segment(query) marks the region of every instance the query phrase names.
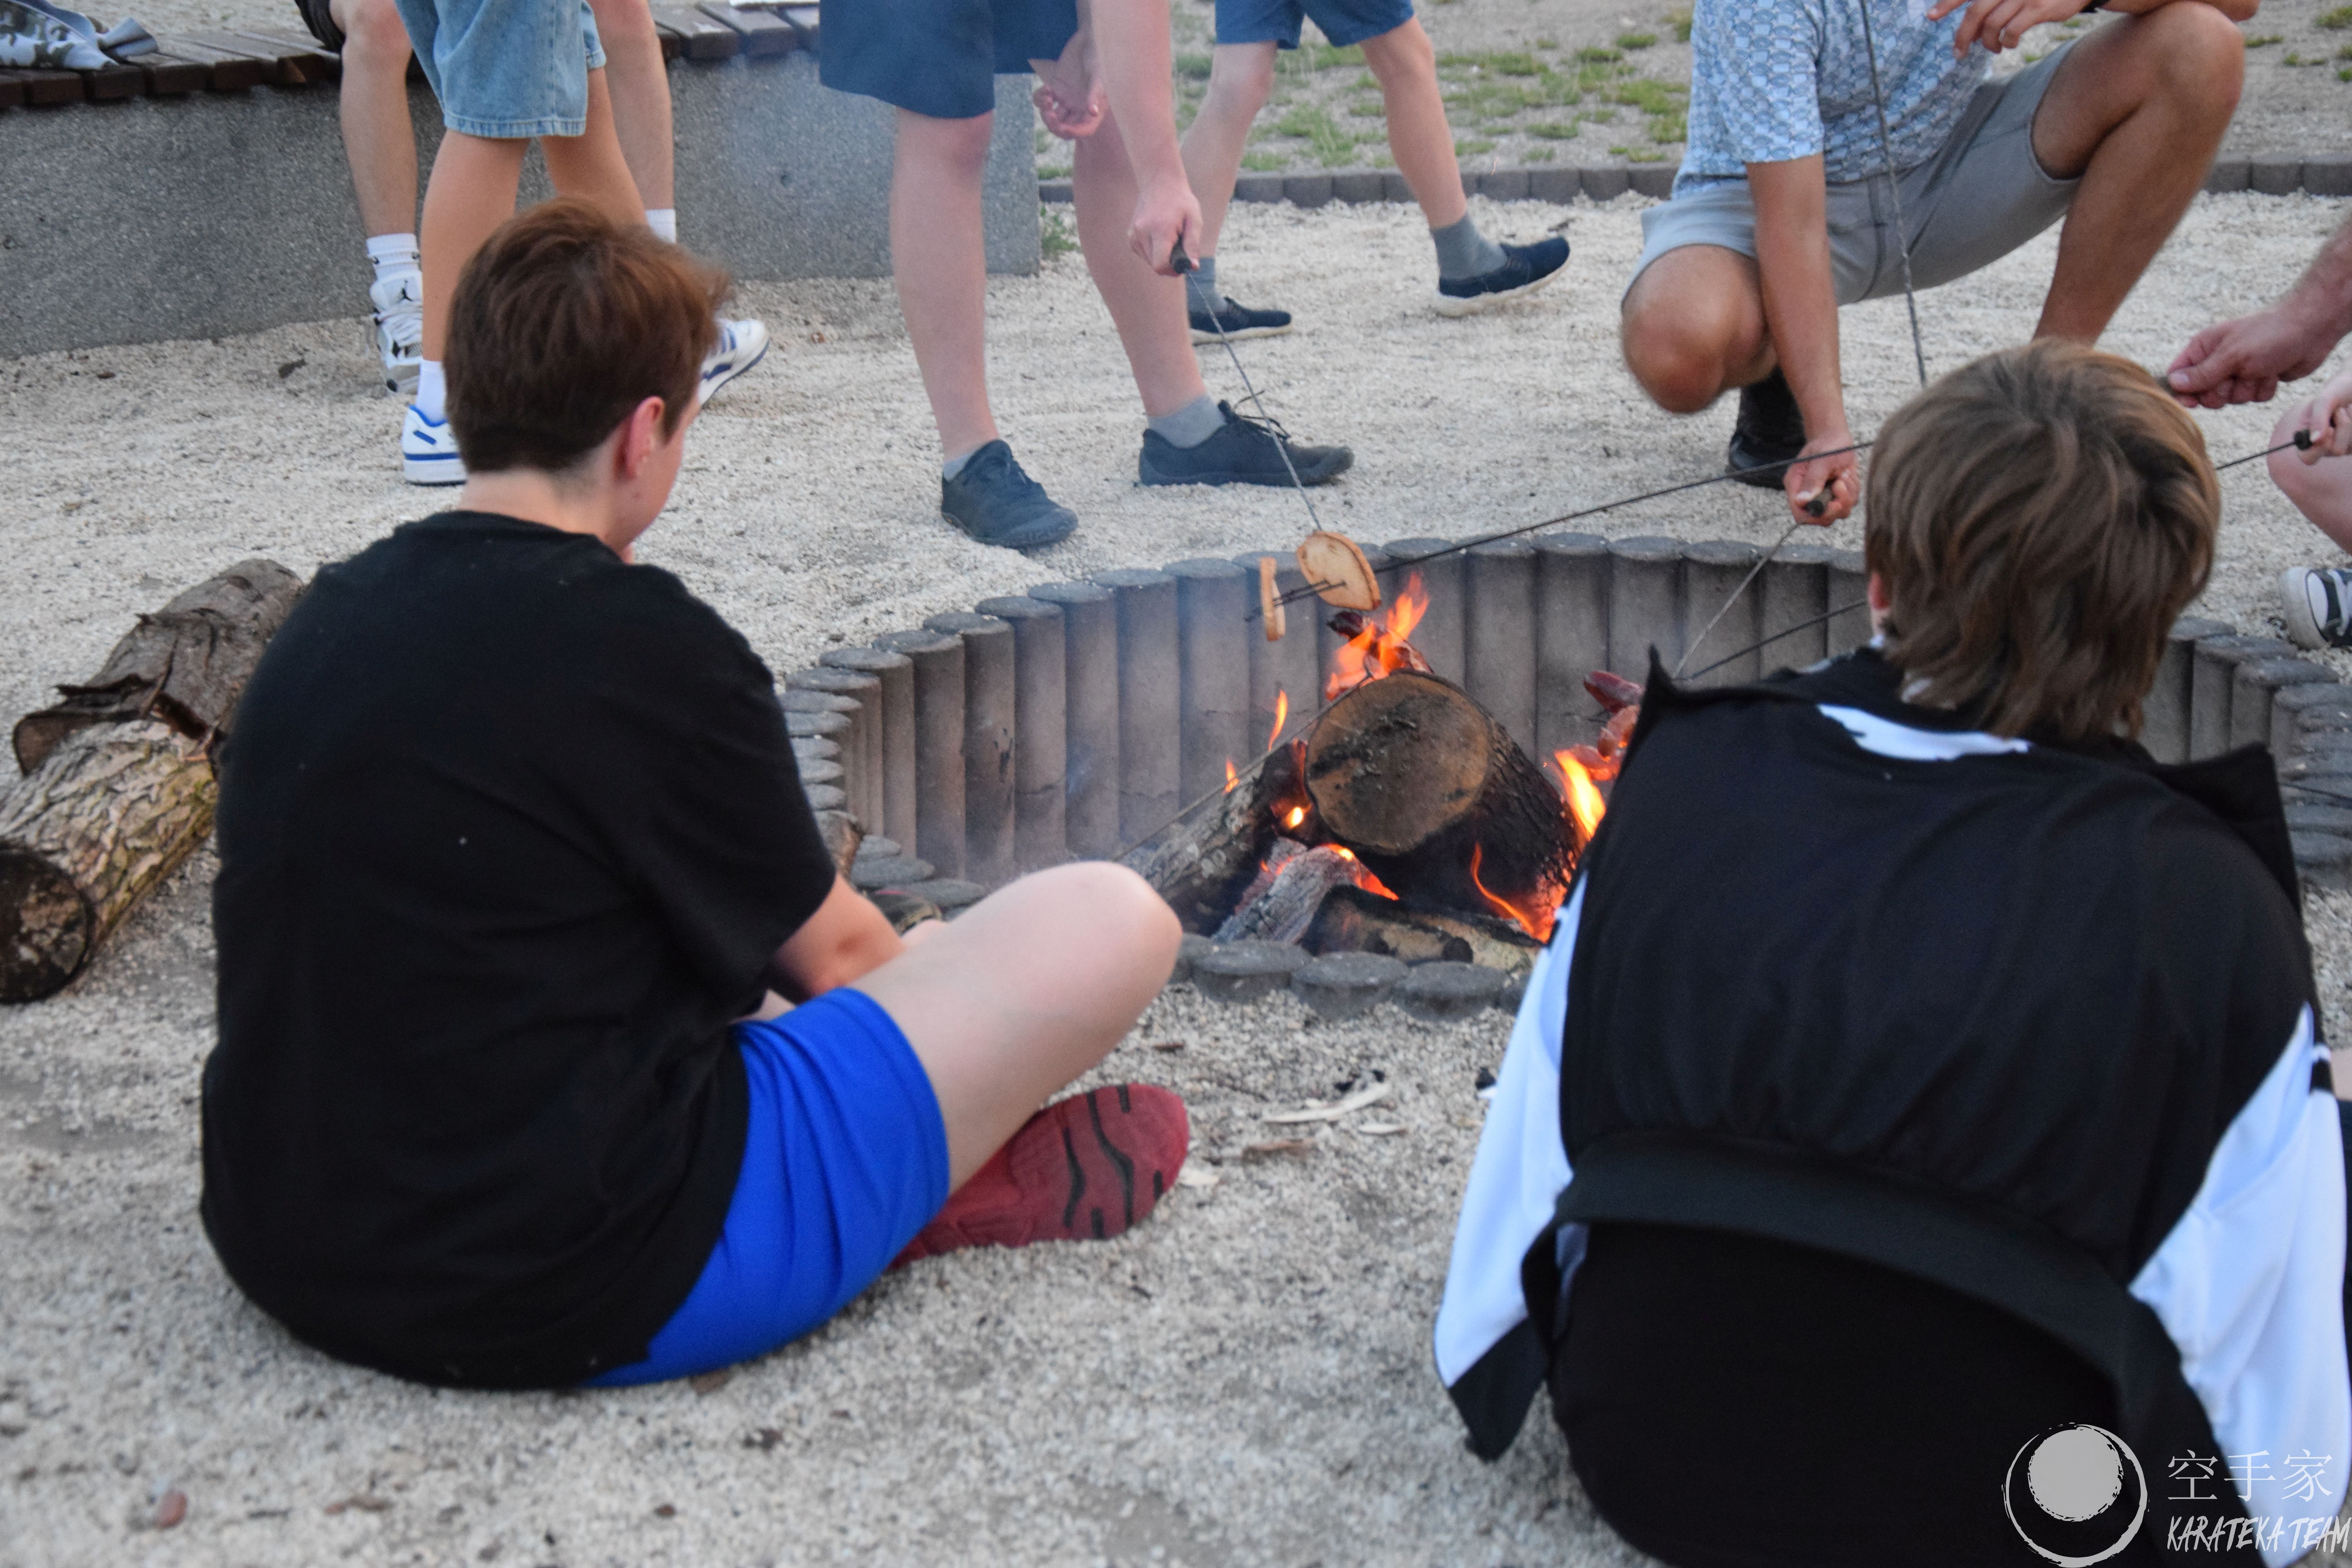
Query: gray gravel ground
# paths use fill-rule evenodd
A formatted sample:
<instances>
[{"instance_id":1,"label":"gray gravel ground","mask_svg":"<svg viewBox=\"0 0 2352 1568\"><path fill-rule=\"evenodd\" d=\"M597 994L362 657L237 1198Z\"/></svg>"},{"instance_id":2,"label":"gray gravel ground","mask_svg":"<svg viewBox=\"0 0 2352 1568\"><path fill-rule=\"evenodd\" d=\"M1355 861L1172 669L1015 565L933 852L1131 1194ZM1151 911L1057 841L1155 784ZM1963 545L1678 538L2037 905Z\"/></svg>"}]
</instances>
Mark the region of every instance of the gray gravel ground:
<instances>
[{"instance_id":1,"label":"gray gravel ground","mask_svg":"<svg viewBox=\"0 0 2352 1568\"><path fill-rule=\"evenodd\" d=\"M1214 1189L1179 1191L1156 1221L1119 1243L940 1258L883 1283L829 1328L701 1394L681 1386L583 1395L441 1395L336 1365L292 1343L227 1286L195 1226L197 1072L211 1041L210 859L199 857L64 995L0 1018L0 1564L755 1563L813 1562L1589 1563L1637 1561L1591 1517L1542 1417L1499 1468L1470 1458L1429 1368L1427 1337L1478 1113L1471 1079L1501 1055L1505 1020L1435 1029L1386 1010L1348 1026L1315 1025L1287 998L1231 1011L1172 992L1108 1068L1185 1092L1206 1152L1251 1142L1258 1117L1377 1067L1399 1086L1395 1138L1328 1131L1309 1155L1217 1165ZM701 419L673 511L646 548L736 622L776 668L1044 578L1294 541L1305 524L1294 495L1134 488L1139 419L1109 325L1075 258L990 286L999 411L1018 450L1086 520L1078 536L1032 562L971 544L938 521L929 420L887 284L831 282L748 288L743 303L776 329L777 351ZM1730 410L1675 421L1650 410L1617 364L1613 307L1638 245L1638 197L1601 208L1478 205L1486 230L1518 236L1567 221L1579 248L1565 282L1520 309L1460 322L1434 318L1418 216L1408 207L1242 210L1224 257L1244 295L1301 312L1300 332L1239 349L1274 411L1307 438L1352 441L1359 467L1318 500L1327 521L1367 540L1510 527L1718 467ZM51 683L89 675L134 615L238 556L264 552L306 573L434 504L397 479L396 405L378 394L356 321L0 363L0 529L15 569L0 580L0 714L39 705ZM2275 296L2343 215L2342 204L2242 195L2203 200L2118 322L2111 346L2159 367L2195 327ZM2278 567L2332 556L2252 466L2227 478L2230 510L2209 612L2266 626ZM2054 249L2051 239L1922 301L1929 356L1940 367L2028 334ZM1900 301L1848 311L1845 363L1856 427L1870 431L1913 385ZM1769 498L1724 486L1583 524L1602 531L1770 540L1781 527ZM2340 1037L2352 972L2352 898L2312 903L2325 995ZM2200 415L2217 455L2258 449L2276 410ZM131 1528L167 1487L191 1499L187 1521L165 1534ZM1236 390L1222 357L1204 366L1221 395Z\"/></svg>"}]
</instances>

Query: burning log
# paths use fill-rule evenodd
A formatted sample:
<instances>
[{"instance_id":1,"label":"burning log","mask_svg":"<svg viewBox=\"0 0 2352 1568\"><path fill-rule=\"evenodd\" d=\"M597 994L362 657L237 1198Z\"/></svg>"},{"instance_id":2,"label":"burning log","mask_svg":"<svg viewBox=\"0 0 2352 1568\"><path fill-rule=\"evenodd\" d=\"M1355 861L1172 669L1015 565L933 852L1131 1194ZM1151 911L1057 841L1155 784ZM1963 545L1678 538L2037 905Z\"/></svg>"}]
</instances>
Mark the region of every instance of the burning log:
<instances>
[{"instance_id":1,"label":"burning log","mask_svg":"<svg viewBox=\"0 0 2352 1568\"><path fill-rule=\"evenodd\" d=\"M214 738L226 729L255 663L301 592L301 580L271 562L242 562L142 617L89 683L60 687L65 701L20 720L12 738L24 777L0 798L0 1001L34 1001L60 990L142 898L186 858L210 830L217 795L209 753Z\"/></svg>"},{"instance_id":2,"label":"burning log","mask_svg":"<svg viewBox=\"0 0 2352 1568\"><path fill-rule=\"evenodd\" d=\"M1402 668L1350 690L1323 714L1307 738L1304 773L1306 787L1328 836L1354 850L1383 884L1410 890L1417 902L1494 912L1542 937L1569 879L1576 847L1558 792L1497 722L1456 686L1430 675Z\"/></svg>"},{"instance_id":3,"label":"burning log","mask_svg":"<svg viewBox=\"0 0 2352 1568\"><path fill-rule=\"evenodd\" d=\"M1318 954L1359 952L1394 957L1412 963L1437 961L1472 963L1520 974L1529 968L1540 944L1515 925L1484 917L1409 906L1357 888L1337 888L1326 896L1301 944Z\"/></svg>"},{"instance_id":4,"label":"burning log","mask_svg":"<svg viewBox=\"0 0 2352 1568\"><path fill-rule=\"evenodd\" d=\"M1244 895L1234 912L1214 933L1215 941L1257 940L1295 944L1303 939L1328 894L1339 888L1360 886L1361 864L1345 850L1329 845L1309 849L1291 840L1280 840L1261 876Z\"/></svg>"},{"instance_id":5,"label":"burning log","mask_svg":"<svg viewBox=\"0 0 2352 1568\"><path fill-rule=\"evenodd\" d=\"M1129 854L1123 863L1145 878L1175 911L1188 931L1211 932L1223 924L1268 855L1277 830L1277 805L1297 791L1292 748L1286 748L1237 779L1215 803L1192 821L1177 824Z\"/></svg>"}]
</instances>

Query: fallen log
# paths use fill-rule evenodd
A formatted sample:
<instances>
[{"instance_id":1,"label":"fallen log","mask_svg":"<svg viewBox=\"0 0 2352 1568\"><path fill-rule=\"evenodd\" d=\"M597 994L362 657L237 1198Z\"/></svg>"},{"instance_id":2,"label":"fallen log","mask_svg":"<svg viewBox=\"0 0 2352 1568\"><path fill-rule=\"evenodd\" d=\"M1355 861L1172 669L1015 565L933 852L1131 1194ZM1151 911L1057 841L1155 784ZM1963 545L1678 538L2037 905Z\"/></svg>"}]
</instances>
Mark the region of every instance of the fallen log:
<instances>
[{"instance_id":1,"label":"fallen log","mask_svg":"<svg viewBox=\"0 0 2352 1568\"><path fill-rule=\"evenodd\" d=\"M1236 897L1244 890L1269 854L1276 830L1276 803L1295 793L1294 747L1285 747L1239 778L1220 799L1191 819L1174 824L1129 854L1122 862L1143 877L1175 911L1186 931L1202 934L1215 931L1232 913Z\"/></svg>"},{"instance_id":2,"label":"fallen log","mask_svg":"<svg viewBox=\"0 0 2352 1568\"><path fill-rule=\"evenodd\" d=\"M1362 684L1338 700L1318 721L1306 743L1305 784L1325 833L1355 852L1381 882L1426 904L1486 911L1500 903L1548 916L1569 880L1576 848L1559 793L1494 719L1459 688L1433 675L1402 668Z\"/></svg>"},{"instance_id":3,"label":"fallen log","mask_svg":"<svg viewBox=\"0 0 2352 1568\"><path fill-rule=\"evenodd\" d=\"M75 976L135 904L192 854L211 828L216 797L211 746L229 728L237 700L260 653L300 594L300 581L273 562L246 561L172 600L161 612L142 616L89 683L59 687L65 701L20 720L11 737L24 776L0 796L0 1001L26 1002L52 994Z\"/></svg>"},{"instance_id":4,"label":"fallen log","mask_svg":"<svg viewBox=\"0 0 2352 1568\"><path fill-rule=\"evenodd\" d=\"M1358 952L1394 957L1410 963L1442 961L1475 963L1517 974L1527 973L1540 945L1516 927L1499 920L1409 905L1353 887L1340 887L1327 893L1301 944L1318 955Z\"/></svg>"}]
</instances>

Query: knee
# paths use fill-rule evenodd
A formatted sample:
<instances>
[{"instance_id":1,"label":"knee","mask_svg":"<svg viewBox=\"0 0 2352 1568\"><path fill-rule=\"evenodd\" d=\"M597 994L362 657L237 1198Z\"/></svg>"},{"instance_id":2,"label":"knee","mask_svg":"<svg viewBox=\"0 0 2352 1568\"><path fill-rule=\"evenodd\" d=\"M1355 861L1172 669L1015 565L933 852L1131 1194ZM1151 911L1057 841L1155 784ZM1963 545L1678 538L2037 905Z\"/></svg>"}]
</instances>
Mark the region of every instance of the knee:
<instances>
[{"instance_id":1,"label":"knee","mask_svg":"<svg viewBox=\"0 0 2352 1568\"><path fill-rule=\"evenodd\" d=\"M341 22L346 36L345 56L355 56L365 62L395 61L404 69L411 45L394 0L355 0L345 9Z\"/></svg>"},{"instance_id":2,"label":"knee","mask_svg":"<svg viewBox=\"0 0 2352 1568\"><path fill-rule=\"evenodd\" d=\"M2239 27L2219 10L2209 5L2171 5L2139 20L2152 30L2158 46L2155 91L2174 106L2198 111L2200 118L2226 123L2234 112L2243 86L2245 39Z\"/></svg>"},{"instance_id":3,"label":"knee","mask_svg":"<svg viewBox=\"0 0 2352 1568\"><path fill-rule=\"evenodd\" d=\"M1726 354L1716 335L1681 313L1654 310L1629 310L1622 324L1622 345L1628 368L1651 398L1668 413L1691 414L1705 410L1721 395L1727 379Z\"/></svg>"},{"instance_id":4,"label":"knee","mask_svg":"<svg viewBox=\"0 0 2352 1568\"><path fill-rule=\"evenodd\" d=\"M1207 96L1216 110L1252 119L1270 98L1274 76L1275 52L1272 47L1228 46L1216 48Z\"/></svg>"},{"instance_id":5,"label":"knee","mask_svg":"<svg viewBox=\"0 0 2352 1568\"><path fill-rule=\"evenodd\" d=\"M898 117L899 158L975 180L984 172L992 136L992 113L964 119L940 119L901 110Z\"/></svg>"},{"instance_id":6,"label":"knee","mask_svg":"<svg viewBox=\"0 0 2352 1568\"><path fill-rule=\"evenodd\" d=\"M1108 861L1083 861L1047 873L1060 883L1054 894L1100 952L1119 955L1136 973L1147 976L1155 989L1171 972L1184 932L1173 910L1142 877L1125 867Z\"/></svg>"},{"instance_id":7,"label":"knee","mask_svg":"<svg viewBox=\"0 0 2352 1568\"><path fill-rule=\"evenodd\" d=\"M1362 47L1367 67L1384 89L1398 79L1434 74L1435 56L1430 38L1416 20L1410 20L1391 31L1365 41Z\"/></svg>"}]
</instances>

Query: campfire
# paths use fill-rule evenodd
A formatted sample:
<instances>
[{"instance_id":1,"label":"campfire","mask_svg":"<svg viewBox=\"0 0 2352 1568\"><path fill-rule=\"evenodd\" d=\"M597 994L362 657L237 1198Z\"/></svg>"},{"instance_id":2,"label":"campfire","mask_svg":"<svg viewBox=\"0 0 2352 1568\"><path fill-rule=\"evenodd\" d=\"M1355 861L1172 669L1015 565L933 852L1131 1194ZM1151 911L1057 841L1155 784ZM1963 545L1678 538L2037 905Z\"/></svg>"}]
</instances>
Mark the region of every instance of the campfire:
<instances>
[{"instance_id":1,"label":"campfire","mask_svg":"<svg viewBox=\"0 0 2352 1568\"><path fill-rule=\"evenodd\" d=\"M1223 941L1255 940L1299 945L1311 952L1372 952L1413 962L1444 958L1520 970L1549 937L1579 857L1606 811L1601 785L1612 777L1639 708L1640 687L1599 674L1586 687L1613 716L1595 745L1558 752L1549 774L1462 689L1436 676L1410 639L1428 604L1418 574L1386 612L1338 611L1328 624L1346 639L1331 658L1321 695L1329 706L1302 737L1279 745L1291 711L1288 692L1278 695L1269 757L1246 773L1230 761L1223 807L1162 848L1150 873L1192 931Z\"/></svg>"}]
</instances>

